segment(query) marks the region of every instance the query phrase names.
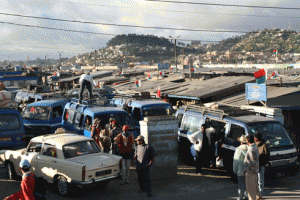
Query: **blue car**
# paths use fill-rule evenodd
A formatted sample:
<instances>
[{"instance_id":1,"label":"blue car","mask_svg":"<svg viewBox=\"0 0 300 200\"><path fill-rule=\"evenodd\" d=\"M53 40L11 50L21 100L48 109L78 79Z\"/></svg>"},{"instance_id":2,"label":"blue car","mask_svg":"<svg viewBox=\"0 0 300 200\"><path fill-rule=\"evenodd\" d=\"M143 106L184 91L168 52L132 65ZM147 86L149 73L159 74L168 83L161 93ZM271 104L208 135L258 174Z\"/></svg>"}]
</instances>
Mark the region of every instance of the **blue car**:
<instances>
[{"instance_id":1,"label":"blue car","mask_svg":"<svg viewBox=\"0 0 300 200\"><path fill-rule=\"evenodd\" d=\"M44 100L33 103L27 105L22 113L23 120L25 127L26 133L26 137L32 138L33 137L40 135L46 134L50 134L54 133L57 128L61 127L61 125L63 110L68 100L64 99L53 99L51 100Z\"/></svg>"},{"instance_id":2,"label":"blue car","mask_svg":"<svg viewBox=\"0 0 300 200\"><path fill-rule=\"evenodd\" d=\"M21 116L18 110L14 109L0 109L0 148L13 148L22 146L26 145L25 142L25 130Z\"/></svg>"}]
</instances>

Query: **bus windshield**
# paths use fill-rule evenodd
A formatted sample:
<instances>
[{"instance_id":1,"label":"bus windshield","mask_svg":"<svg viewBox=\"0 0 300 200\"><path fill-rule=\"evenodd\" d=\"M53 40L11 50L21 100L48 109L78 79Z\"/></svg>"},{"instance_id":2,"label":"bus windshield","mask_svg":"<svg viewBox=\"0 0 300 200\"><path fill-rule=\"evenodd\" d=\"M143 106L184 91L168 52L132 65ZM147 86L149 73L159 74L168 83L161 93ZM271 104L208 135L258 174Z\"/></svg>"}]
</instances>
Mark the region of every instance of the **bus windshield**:
<instances>
[{"instance_id":1,"label":"bus windshield","mask_svg":"<svg viewBox=\"0 0 300 200\"><path fill-rule=\"evenodd\" d=\"M282 125L283 124L277 123L258 123L260 124L249 125L248 128L249 128L250 134L261 133L263 138L269 146L271 150L272 149L278 149L286 147L293 147L293 143L291 139L286 131Z\"/></svg>"},{"instance_id":2,"label":"bus windshield","mask_svg":"<svg viewBox=\"0 0 300 200\"><path fill-rule=\"evenodd\" d=\"M35 119L44 120L48 120L50 116L50 112L51 108L50 106L26 106L26 107L22 113L22 117L25 119Z\"/></svg>"}]
</instances>

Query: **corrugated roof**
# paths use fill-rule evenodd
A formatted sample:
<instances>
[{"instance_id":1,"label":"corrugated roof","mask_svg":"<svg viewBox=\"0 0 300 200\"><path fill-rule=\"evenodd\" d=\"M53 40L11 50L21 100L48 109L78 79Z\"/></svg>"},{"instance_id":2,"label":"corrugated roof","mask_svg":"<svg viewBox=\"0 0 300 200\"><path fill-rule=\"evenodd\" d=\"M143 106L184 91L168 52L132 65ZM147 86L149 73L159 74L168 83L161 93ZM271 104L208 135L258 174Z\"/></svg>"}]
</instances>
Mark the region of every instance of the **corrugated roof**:
<instances>
[{"instance_id":1,"label":"corrugated roof","mask_svg":"<svg viewBox=\"0 0 300 200\"><path fill-rule=\"evenodd\" d=\"M300 92L300 88L296 87L283 87L267 86L267 98L275 98L277 97ZM219 103L224 104L231 104L236 106L245 105L247 104L247 100L245 98L245 93L240 93L238 94L224 99L220 101L219 102ZM251 103L259 102L251 100Z\"/></svg>"}]
</instances>

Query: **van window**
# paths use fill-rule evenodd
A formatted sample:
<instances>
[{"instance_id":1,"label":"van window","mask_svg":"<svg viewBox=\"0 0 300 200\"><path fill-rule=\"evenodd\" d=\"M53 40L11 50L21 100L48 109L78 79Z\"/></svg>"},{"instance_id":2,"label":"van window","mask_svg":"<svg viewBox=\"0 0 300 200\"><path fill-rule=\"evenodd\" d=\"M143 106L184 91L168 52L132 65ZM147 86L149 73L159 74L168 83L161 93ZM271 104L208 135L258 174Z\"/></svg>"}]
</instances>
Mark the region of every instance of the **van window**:
<instances>
[{"instance_id":1,"label":"van window","mask_svg":"<svg viewBox=\"0 0 300 200\"><path fill-rule=\"evenodd\" d=\"M185 116L185 117L182 123L183 130L188 131L186 132L191 132L193 133L199 131L202 124L201 125L201 121L202 121L200 117L189 116Z\"/></svg>"},{"instance_id":2,"label":"van window","mask_svg":"<svg viewBox=\"0 0 300 200\"><path fill-rule=\"evenodd\" d=\"M224 137L225 133L225 128L226 124L225 122L217 121L219 120L209 119L207 117L206 123L205 123L207 127L208 128L213 127L215 130L216 139L219 140Z\"/></svg>"},{"instance_id":3,"label":"van window","mask_svg":"<svg viewBox=\"0 0 300 200\"><path fill-rule=\"evenodd\" d=\"M83 119L84 115L80 113L76 113L75 118L75 126L80 127L82 127Z\"/></svg>"},{"instance_id":4,"label":"van window","mask_svg":"<svg viewBox=\"0 0 300 200\"><path fill-rule=\"evenodd\" d=\"M183 119L183 114L181 113L180 112L177 116L178 121L179 119L178 127L181 127L182 117Z\"/></svg>"},{"instance_id":5,"label":"van window","mask_svg":"<svg viewBox=\"0 0 300 200\"><path fill-rule=\"evenodd\" d=\"M66 122L68 119L69 113L69 109L65 109L65 113L63 118Z\"/></svg>"},{"instance_id":6,"label":"van window","mask_svg":"<svg viewBox=\"0 0 300 200\"><path fill-rule=\"evenodd\" d=\"M51 109L50 106L28 106L30 105L26 106L23 112L22 113L22 117L25 119L34 119L45 120L49 120L50 112Z\"/></svg>"},{"instance_id":7,"label":"van window","mask_svg":"<svg viewBox=\"0 0 300 200\"><path fill-rule=\"evenodd\" d=\"M84 128L85 129L89 131L91 130L92 122L92 117L90 116L86 116L86 118Z\"/></svg>"},{"instance_id":8,"label":"van window","mask_svg":"<svg viewBox=\"0 0 300 200\"><path fill-rule=\"evenodd\" d=\"M69 110L68 119L67 120L71 125L73 123L74 115L75 115L75 111L71 110Z\"/></svg>"},{"instance_id":9,"label":"van window","mask_svg":"<svg viewBox=\"0 0 300 200\"><path fill-rule=\"evenodd\" d=\"M61 116L63 112L62 106L57 106L53 108L53 118L55 118Z\"/></svg>"},{"instance_id":10,"label":"van window","mask_svg":"<svg viewBox=\"0 0 300 200\"><path fill-rule=\"evenodd\" d=\"M241 137L241 136L246 134L245 131L244 127L239 126L234 124L231 124L230 132L229 134L229 138L230 138L235 141L237 141L237 138Z\"/></svg>"},{"instance_id":11,"label":"van window","mask_svg":"<svg viewBox=\"0 0 300 200\"><path fill-rule=\"evenodd\" d=\"M21 126L18 115L14 114L1 114L0 117L0 130L4 131L5 130L11 130L20 129L21 127Z\"/></svg>"},{"instance_id":12,"label":"van window","mask_svg":"<svg viewBox=\"0 0 300 200\"><path fill-rule=\"evenodd\" d=\"M141 111L140 108L134 108L134 110L132 118L137 119L135 120L140 121L141 119L140 115Z\"/></svg>"}]
</instances>

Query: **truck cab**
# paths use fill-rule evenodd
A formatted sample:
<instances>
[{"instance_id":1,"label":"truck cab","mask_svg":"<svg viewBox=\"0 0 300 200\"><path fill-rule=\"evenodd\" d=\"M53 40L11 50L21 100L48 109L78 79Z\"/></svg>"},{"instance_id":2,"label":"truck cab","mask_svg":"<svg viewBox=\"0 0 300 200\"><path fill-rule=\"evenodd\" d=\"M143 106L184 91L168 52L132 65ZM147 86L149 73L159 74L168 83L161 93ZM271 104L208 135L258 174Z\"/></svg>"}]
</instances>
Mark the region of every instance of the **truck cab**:
<instances>
[{"instance_id":1,"label":"truck cab","mask_svg":"<svg viewBox=\"0 0 300 200\"><path fill-rule=\"evenodd\" d=\"M109 118L114 118L118 123L121 128L124 125L129 125L130 128L129 131L135 138L139 135L135 128L132 120L128 113L120 108L106 102L102 103L97 102L92 100L93 101L82 101L80 104L77 99L72 99L71 102L67 103L64 110L63 115L62 122L62 126L69 131L71 131L83 136L91 137L91 126L93 125L95 118L101 119L100 126L105 127L109 122Z\"/></svg>"},{"instance_id":2,"label":"truck cab","mask_svg":"<svg viewBox=\"0 0 300 200\"><path fill-rule=\"evenodd\" d=\"M26 136L28 139L37 136L46 134L50 134L54 133L57 128L61 127L62 116L63 114L63 110L65 106L68 101L67 99L53 99L49 100L44 100L33 103L27 105L22 113L22 115L25 127L26 132Z\"/></svg>"}]
</instances>

